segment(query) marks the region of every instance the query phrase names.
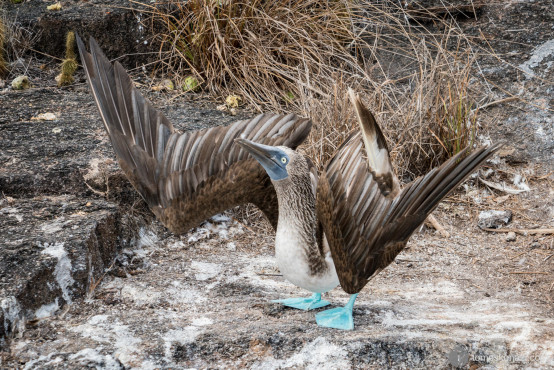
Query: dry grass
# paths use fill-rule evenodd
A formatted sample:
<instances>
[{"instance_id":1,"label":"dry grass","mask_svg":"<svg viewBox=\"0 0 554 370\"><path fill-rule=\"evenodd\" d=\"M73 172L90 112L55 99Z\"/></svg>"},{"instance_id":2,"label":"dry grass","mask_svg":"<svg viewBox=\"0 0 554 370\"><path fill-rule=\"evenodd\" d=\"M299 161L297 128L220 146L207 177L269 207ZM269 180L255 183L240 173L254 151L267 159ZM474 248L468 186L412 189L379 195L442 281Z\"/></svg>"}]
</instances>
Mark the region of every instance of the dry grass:
<instances>
[{"instance_id":1,"label":"dry grass","mask_svg":"<svg viewBox=\"0 0 554 370\"><path fill-rule=\"evenodd\" d=\"M1 35L3 43L3 54L7 63L16 61L21 58L30 50L31 50L41 35L40 31L33 30L22 27L16 18L9 18L0 4L0 24L3 28Z\"/></svg>"},{"instance_id":2,"label":"dry grass","mask_svg":"<svg viewBox=\"0 0 554 370\"><path fill-rule=\"evenodd\" d=\"M0 19L0 78L3 78L7 76L8 70L7 63L4 55L5 41L5 34L6 34L4 25L2 19Z\"/></svg>"},{"instance_id":3,"label":"dry grass","mask_svg":"<svg viewBox=\"0 0 554 370\"><path fill-rule=\"evenodd\" d=\"M186 2L168 1L142 5L149 8L151 18L162 31L156 36L161 44L160 59L163 71L184 77L194 75L205 89L219 97L238 93L247 104L259 110L283 110L295 112L313 118L314 130L305 149L320 167L355 126L353 114L346 97L347 86L356 89L375 113L388 139L399 176L409 178L423 173L474 140L477 125L469 85L474 55L470 44L455 24L436 19L443 30L437 35L408 20L408 15L394 3L354 2L345 0L317 1L231 1L191 0Z\"/></svg>"}]
</instances>

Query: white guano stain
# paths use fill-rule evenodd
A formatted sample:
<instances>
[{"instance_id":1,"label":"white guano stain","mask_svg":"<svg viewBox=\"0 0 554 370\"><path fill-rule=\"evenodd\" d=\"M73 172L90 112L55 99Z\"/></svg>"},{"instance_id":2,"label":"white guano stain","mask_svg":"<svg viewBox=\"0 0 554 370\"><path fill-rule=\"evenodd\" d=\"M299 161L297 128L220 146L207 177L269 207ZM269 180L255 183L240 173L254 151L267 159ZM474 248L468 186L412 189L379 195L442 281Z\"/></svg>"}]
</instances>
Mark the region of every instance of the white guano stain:
<instances>
[{"instance_id":1,"label":"white guano stain","mask_svg":"<svg viewBox=\"0 0 554 370\"><path fill-rule=\"evenodd\" d=\"M272 356L264 360L253 365L252 369L262 370L263 369L288 368L317 369L347 369L352 367L347 357L348 353L344 348L333 343L322 337L317 337L316 339L306 344L300 351L285 359L276 359Z\"/></svg>"},{"instance_id":2,"label":"white guano stain","mask_svg":"<svg viewBox=\"0 0 554 370\"><path fill-rule=\"evenodd\" d=\"M54 277L62 292L62 296L67 303L71 305L72 301L70 294L69 289L75 282L71 274L72 268L71 261L64 247L64 242L60 243L56 243L52 245L47 244L46 248L42 252L42 253L58 259L54 272Z\"/></svg>"},{"instance_id":3,"label":"white guano stain","mask_svg":"<svg viewBox=\"0 0 554 370\"><path fill-rule=\"evenodd\" d=\"M60 308L58 302L58 298L56 298L55 301L49 304L42 305L40 308L35 311L35 318L37 319L41 319L52 316L56 311Z\"/></svg>"},{"instance_id":4,"label":"white guano stain","mask_svg":"<svg viewBox=\"0 0 554 370\"><path fill-rule=\"evenodd\" d=\"M538 67L541 62L545 59L551 56L554 56L554 39L551 39L542 44L535 48L530 58L525 62L519 65L519 67L525 74L526 78L530 78L535 76L534 68ZM554 61L548 61L545 68L544 72L547 72L551 67Z\"/></svg>"},{"instance_id":5,"label":"white guano stain","mask_svg":"<svg viewBox=\"0 0 554 370\"><path fill-rule=\"evenodd\" d=\"M0 301L0 307L2 310L4 317L3 323L5 332L10 331L14 325L18 323L20 317L21 309L17 300L14 296L10 296L5 298Z\"/></svg>"}]
</instances>

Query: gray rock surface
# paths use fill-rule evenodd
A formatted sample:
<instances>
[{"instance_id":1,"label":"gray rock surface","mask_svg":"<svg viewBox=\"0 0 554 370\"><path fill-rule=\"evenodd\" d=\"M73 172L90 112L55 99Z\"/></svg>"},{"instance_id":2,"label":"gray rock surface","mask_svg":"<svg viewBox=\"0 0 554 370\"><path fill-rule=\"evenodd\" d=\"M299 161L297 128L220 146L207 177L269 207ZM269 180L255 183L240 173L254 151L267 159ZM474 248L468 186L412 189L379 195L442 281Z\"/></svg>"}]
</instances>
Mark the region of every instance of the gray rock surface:
<instances>
[{"instance_id":1,"label":"gray rock surface","mask_svg":"<svg viewBox=\"0 0 554 370\"><path fill-rule=\"evenodd\" d=\"M0 306L0 338L10 333L19 324L24 326L25 321L37 319L48 316L66 304L84 296L88 288L104 274L104 270L112 263L117 247L120 242L119 219L116 206L105 201L67 195L63 196L42 196L33 198L2 200L0 207L0 228L2 235L0 242Z\"/></svg>"},{"instance_id":2,"label":"gray rock surface","mask_svg":"<svg viewBox=\"0 0 554 370\"><path fill-rule=\"evenodd\" d=\"M512 219L512 212L509 210L489 210L485 211L480 211L478 221L478 226L483 229L484 228L493 228L495 229L500 228L508 224Z\"/></svg>"},{"instance_id":3,"label":"gray rock surface","mask_svg":"<svg viewBox=\"0 0 554 370\"><path fill-rule=\"evenodd\" d=\"M0 194L3 198L0 204L0 271L2 278L0 289L1 310L0 315L0 339L11 332L14 326L36 318L37 310L42 313L62 307L70 300L84 297L91 286L111 263L122 246L126 246L136 232L136 223L131 223L120 229L121 217L130 212L141 212L151 219L149 211L119 169L88 89L82 83L69 93L57 89L39 88L22 91L6 91L0 94L0 187ZM189 130L233 122L241 118L226 115L203 104L182 102L162 109L178 129ZM64 291L55 280L59 257L62 256L66 281L70 281ZM35 119L42 113L51 113L56 117L52 120ZM0 343L6 343L4 337Z\"/></svg>"},{"instance_id":4,"label":"gray rock surface","mask_svg":"<svg viewBox=\"0 0 554 370\"><path fill-rule=\"evenodd\" d=\"M59 89L41 88L24 91L9 91L0 94L0 139L2 143L0 150L0 190L10 196L33 196L41 194L92 194L84 180L84 176L91 177L105 176L107 181L117 182L111 188L121 192L127 191L131 193L118 194L123 197L135 197L134 192L124 177L120 175L112 150L92 98L86 86L82 83L69 93ZM184 131L233 122L244 116L229 116L203 104L182 102L166 107L160 107L177 128ZM40 114L49 112L55 115L57 119L44 121L34 119ZM85 77L80 73L81 80Z\"/></svg>"},{"instance_id":5,"label":"gray rock surface","mask_svg":"<svg viewBox=\"0 0 554 370\"><path fill-rule=\"evenodd\" d=\"M51 4L40 0L28 0L15 4L11 1L4 1L0 10L8 21L7 26L15 26L37 35L29 39L33 42L28 46L39 52L55 56L61 56L65 54L65 48L66 32L71 31L77 31L82 38L87 39L91 36L96 39L110 58L121 57L120 61L127 67L134 67L157 59L157 53L151 51L157 49L150 44L152 39L147 27L140 22L146 17L140 10L139 4L126 0L62 1L62 9L58 11L47 11L46 7ZM123 55L133 55L127 58Z\"/></svg>"},{"instance_id":6,"label":"gray rock surface","mask_svg":"<svg viewBox=\"0 0 554 370\"><path fill-rule=\"evenodd\" d=\"M412 16L411 31L439 35L435 42L446 42L442 36L445 23L454 22L464 31L460 38L453 34L449 37L450 50L454 51L458 42L465 46L470 40L472 53L477 56L476 70L477 80L485 80L480 86L474 86L474 92L482 94L482 100L474 104L486 107L479 110L480 116L490 121L490 126L487 133L482 133L480 140L505 140L508 154L505 159L514 165L539 161L554 170L554 121L552 113L554 106L554 66L554 33L551 26L554 22L554 3L550 0L521 1L517 0L495 1L453 0L410 0L401 2ZM410 57L397 53L396 45L381 48L379 57L390 73L399 78L415 66ZM504 104L487 104L508 99ZM399 3L394 1L393 9Z\"/></svg>"},{"instance_id":7,"label":"gray rock surface","mask_svg":"<svg viewBox=\"0 0 554 370\"><path fill-rule=\"evenodd\" d=\"M409 0L401 2L408 15L419 22L432 22L432 17L451 18L465 20L476 17L480 14L483 7L488 2L481 0Z\"/></svg>"},{"instance_id":8,"label":"gray rock surface","mask_svg":"<svg viewBox=\"0 0 554 370\"><path fill-rule=\"evenodd\" d=\"M135 266L128 266L126 277L107 276L89 299L70 306L65 314L46 318L27 330L12 346L12 355L32 368L79 368L83 366L122 368L236 368L268 369L291 368L336 369L359 368L449 368L451 351L462 348L468 359L468 365L513 369L524 367L544 368L553 364L551 346L554 333L554 320L543 310L514 289L500 286L501 273L491 262L483 241L476 238L476 233L462 234L456 228L448 241L428 233L414 235L407 250L361 292L354 307L355 330L348 332L317 327L314 315L321 310L307 312L284 307L270 300L310 295L283 279L275 265L273 257L273 239L257 226L247 227L229 217L219 216L181 237L165 234L157 223L140 229L135 246L122 253ZM346 303L348 295L338 288L324 295L335 308ZM471 252L478 262L473 266L467 259Z\"/></svg>"}]
</instances>

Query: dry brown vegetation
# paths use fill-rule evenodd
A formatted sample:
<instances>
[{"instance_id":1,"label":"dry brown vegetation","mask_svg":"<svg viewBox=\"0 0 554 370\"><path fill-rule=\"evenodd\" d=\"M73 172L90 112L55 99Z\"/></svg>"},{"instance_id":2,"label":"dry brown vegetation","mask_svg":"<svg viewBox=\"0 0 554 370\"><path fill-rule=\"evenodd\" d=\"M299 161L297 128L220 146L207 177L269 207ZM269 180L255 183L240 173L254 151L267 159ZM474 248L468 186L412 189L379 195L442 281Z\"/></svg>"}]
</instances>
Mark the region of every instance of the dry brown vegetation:
<instances>
[{"instance_id":1,"label":"dry brown vegetation","mask_svg":"<svg viewBox=\"0 0 554 370\"><path fill-rule=\"evenodd\" d=\"M0 78L1 78L6 76L8 71L7 67L7 63L4 56L5 34L5 30L4 25L2 19L0 19Z\"/></svg>"},{"instance_id":2,"label":"dry brown vegetation","mask_svg":"<svg viewBox=\"0 0 554 370\"><path fill-rule=\"evenodd\" d=\"M472 46L453 21L433 20L441 31L437 34L424 29L403 9L391 2L378 3L366 1L354 2L346 0L321 1L230 1L192 0L185 2L169 0L142 5L149 9L150 18L161 31L156 35L160 44L160 60L163 70L181 78L194 75L205 89L223 98L229 94L239 94L247 104L259 110L285 110L311 117L315 123L306 150L320 167L355 127L352 111L345 95L348 87L356 89L375 113L387 136L399 176L409 178L422 174L473 141L477 129L475 103L469 89L469 78L475 56Z\"/></svg>"},{"instance_id":3,"label":"dry brown vegetation","mask_svg":"<svg viewBox=\"0 0 554 370\"><path fill-rule=\"evenodd\" d=\"M6 75L13 72L9 68L9 64L17 61L30 50L32 50L36 42L40 37L41 33L40 31L32 30L21 26L16 18L9 18L0 6L0 40L2 43L1 47L4 58L6 70Z\"/></svg>"}]
</instances>

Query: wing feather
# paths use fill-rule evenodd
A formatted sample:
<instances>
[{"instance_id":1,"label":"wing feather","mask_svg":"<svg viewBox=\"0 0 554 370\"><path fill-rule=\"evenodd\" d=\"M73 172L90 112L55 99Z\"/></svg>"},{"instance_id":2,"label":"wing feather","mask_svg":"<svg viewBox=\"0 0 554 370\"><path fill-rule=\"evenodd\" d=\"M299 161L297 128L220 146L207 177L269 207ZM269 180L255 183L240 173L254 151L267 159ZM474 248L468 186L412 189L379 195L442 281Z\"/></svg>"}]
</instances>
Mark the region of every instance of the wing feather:
<instances>
[{"instance_id":1,"label":"wing feather","mask_svg":"<svg viewBox=\"0 0 554 370\"><path fill-rule=\"evenodd\" d=\"M457 186L487 158L500 148L500 144L485 148L481 148L471 152L469 148L464 150L424 176L409 184L393 198L386 195L375 176L375 172L364 158L362 133L350 138L327 164L319 180L317 192L317 209L318 219L322 223L333 257L341 285L346 292L351 294L359 292L371 278L393 261L396 256L405 246L413 231L417 229L445 196Z\"/></svg>"},{"instance_id":2,"label":"wing feather","mask_svg":"<svg viewBox=\"0 0 554 370\"><path fill-rule=\"evenodd\" d=\"M114 148L119 164L133 185L150 206L153 211L168 228L177 233L184 232L211 216L234 206L246 203L254 203L261 209L275 228L277 221L277 198L269 177L258 163L234 143L234 139L241 136L270 145L285 145L294 149L303 142L309 133L311 126L310 120L291 115L261 114L251 119L236 122L226 127L221 126L182 134L175 131L170 122L134 86L129 76L119 63L110 63L94 40L90 40L91 53L87 52L81 39L77 35L77 42L83 66L103 122Z\"/></svg>"}]
</instances>

